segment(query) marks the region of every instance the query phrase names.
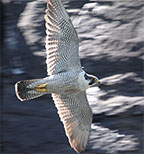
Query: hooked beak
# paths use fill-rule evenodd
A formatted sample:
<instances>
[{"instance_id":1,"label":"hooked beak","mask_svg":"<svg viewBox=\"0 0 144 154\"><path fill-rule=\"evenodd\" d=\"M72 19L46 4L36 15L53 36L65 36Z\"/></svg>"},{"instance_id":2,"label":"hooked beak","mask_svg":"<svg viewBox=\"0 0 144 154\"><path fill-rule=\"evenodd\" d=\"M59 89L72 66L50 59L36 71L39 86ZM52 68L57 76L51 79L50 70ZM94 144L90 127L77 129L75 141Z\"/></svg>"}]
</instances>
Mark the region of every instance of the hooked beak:
<instances>
[{"instance_id":1,"label":"hooked beak","mask_svg":"<svg viewBox=\"0 0 144 154\"><path fill-rule=\"evenodd\" d=\"M100 82L98 78L96 78L94 79L97 86L99 87L101 83Z\"/></svg>"}]
</instances>

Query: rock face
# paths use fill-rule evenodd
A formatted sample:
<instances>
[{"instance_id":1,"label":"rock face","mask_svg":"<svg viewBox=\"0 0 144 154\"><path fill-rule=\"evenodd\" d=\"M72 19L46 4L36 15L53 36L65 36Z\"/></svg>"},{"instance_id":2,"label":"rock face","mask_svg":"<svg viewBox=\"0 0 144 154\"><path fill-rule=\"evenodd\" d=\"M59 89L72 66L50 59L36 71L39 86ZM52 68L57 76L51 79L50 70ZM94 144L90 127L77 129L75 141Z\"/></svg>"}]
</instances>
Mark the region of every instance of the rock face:
<instances>
[{"instance_id":1,"label":"rock face","mask_svg":"<svg viewBox=\"0 0 144 154\"><path fill-rule=\"evenodd\" d=\"M82 64L86 72L94 74L99 77L102 83L101 88L92 88L87 90L88 98L94 115L93 118L92 130L88 146L85 154L141 154L144 152L143 145L143 131L142 126L143 120L143 82L142 69L144 43L143 26L143 0L122 0L118 1L112 0L84 0L71 0L63 1L65 6L78 33L80 43L80 55ZM3 16L2 24L3 28L2 61L1 73L2 77L2 115L2 146L4 154L11 153L42 153L57 154L55 153L72 154L76 153L70 147L64 132L63 127L56 112L57 112L50 95L45 96L28 102L19 102L15 96L14 91L14 83L19 80L46 77L45 50L45 32L44 17L46 6L46 0L39 0L35 1L25 0L20 1L16 0L8 0L3 2L2 6Z\"/></svg>"}]
</instances>

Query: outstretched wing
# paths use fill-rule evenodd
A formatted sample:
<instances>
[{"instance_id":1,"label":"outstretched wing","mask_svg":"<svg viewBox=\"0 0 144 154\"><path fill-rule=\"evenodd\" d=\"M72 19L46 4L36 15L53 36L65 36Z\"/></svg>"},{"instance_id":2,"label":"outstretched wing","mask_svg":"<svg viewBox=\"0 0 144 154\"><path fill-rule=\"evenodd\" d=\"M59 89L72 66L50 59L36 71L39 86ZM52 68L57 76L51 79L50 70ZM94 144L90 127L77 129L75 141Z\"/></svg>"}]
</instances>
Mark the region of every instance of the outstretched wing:
<instances>
[{"instance_id":1,"label":"outstretched wing","mask_svg":"<svg viewBox=\"0 0 144 154\"><path fill-rule=\"evenodd\" d=\"M92 118L92 113L91 108L90 108L86 97L86 93L84 92L80 92L82 93L72 94L66 94L60 95L56 94L52 94L53 99L58 110L58 113L62 122L63 122L66 134L68 136L70 144L77 152L81 152L85 150L89 137L90 132L91 128Z\"/></svg>"},{"instance_id":2,"label":"outstretched wing","mask_svg":"<svg viewBox=\"0 0 144 154\"><path fill-rule=\"evenodd\" d=\"M46 39L46 43L47 63L47 69L48 75L57 74L57 73L70 70L72 68L76 69L80 69L81 68L79 55L78 54L78 46L79 48L78 41L78 37L76 32L65 9L62 4L60 0L47 0L48 4L47 3L47 8L45 17L46 23L46 31L47 35Z\"/></svg>"}]
</instances>

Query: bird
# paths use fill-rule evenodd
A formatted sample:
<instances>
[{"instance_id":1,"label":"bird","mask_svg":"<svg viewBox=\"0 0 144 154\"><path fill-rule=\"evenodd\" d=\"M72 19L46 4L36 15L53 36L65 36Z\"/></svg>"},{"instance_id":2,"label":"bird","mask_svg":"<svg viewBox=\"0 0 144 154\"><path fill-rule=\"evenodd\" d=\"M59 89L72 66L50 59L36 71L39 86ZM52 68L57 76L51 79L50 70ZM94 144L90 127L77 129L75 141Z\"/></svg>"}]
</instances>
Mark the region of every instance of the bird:
<instances>
[{"instance_id":1,"label":"bird","mask_svg":"<svg viewBox=\"0 0 144 154\"><path fill-rule=\"evenodd\" d=\"M45 12L46 38L45 44L46 50L47 75L45 78L28 80L24 80L18 81L15 85L15 92L18 99L24 101L36 98L47 94L51 94L58 112L61 121L62 121L66 135L67 136L71 147L78 153L84 152L88 143L89 138L91 129L92 119L93 114L86 95L86 90L91 87L100 85L100 80L96 76L86 73L83 69L81 65L79 53L79 42L77 33L64 6L60 0L47 0L47 8Z\"/></svg>"}]
</instances>

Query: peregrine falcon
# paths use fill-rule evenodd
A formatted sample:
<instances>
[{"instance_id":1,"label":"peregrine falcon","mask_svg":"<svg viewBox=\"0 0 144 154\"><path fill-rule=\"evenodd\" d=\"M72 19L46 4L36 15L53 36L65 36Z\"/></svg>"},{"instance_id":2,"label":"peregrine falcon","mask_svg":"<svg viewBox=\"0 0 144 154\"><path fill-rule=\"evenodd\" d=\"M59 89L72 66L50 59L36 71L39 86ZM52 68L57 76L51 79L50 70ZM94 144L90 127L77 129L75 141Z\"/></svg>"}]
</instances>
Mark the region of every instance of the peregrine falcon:
<instances>
[{"instance_id":1,"label":"peregrine falcon","mask_svg":"<svg viewBox=\"0 0 144 154\"><path fill-rule=\"evenodd\" d=\"M24 80L20 81L15 84L15 89L17 97L22 101L36 98L46 94L51 93L56 107L61 120L64 125L64 128L70 144L74 149L78 153L85 151L86 147L89 137L91 128L92 118L92 111L88 103L86 95L86 89L93 86L98 86L100 82L96 76L90 75L83 70L81 66L80 59L78 51L79 46L77 33L61 1L59 0L47 0L47 8L45 17L46 25L46 51L47 57L46 59L48 76L42 79Z\"/></svg>"}]
</instances>

